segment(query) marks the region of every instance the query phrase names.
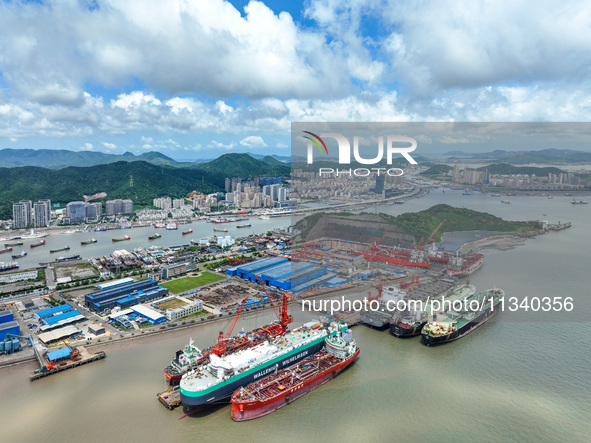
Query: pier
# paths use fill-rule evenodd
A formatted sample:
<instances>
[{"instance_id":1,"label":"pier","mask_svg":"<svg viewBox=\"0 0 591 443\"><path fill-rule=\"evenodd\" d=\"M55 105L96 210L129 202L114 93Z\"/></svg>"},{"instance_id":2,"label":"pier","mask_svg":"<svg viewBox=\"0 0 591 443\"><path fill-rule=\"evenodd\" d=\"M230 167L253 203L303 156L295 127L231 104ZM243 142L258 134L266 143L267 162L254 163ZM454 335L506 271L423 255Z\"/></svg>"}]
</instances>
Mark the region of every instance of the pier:
<instances>
[{"instance_id":1,"label":"pier","mask_svg":"<svg viewBox=\"0 0 591 443\"><path fill-rule=\"evenodd\" d=\"M106 353L103 351L98 351L94 354L90 354L87 349L81 346L77 348L79 353L75 361L69 360L59 363L49 369L44 365L39 369L31 373L29 377L31 381L46 377L61 372L106 358Z\"/></svg>"}]
</instances>

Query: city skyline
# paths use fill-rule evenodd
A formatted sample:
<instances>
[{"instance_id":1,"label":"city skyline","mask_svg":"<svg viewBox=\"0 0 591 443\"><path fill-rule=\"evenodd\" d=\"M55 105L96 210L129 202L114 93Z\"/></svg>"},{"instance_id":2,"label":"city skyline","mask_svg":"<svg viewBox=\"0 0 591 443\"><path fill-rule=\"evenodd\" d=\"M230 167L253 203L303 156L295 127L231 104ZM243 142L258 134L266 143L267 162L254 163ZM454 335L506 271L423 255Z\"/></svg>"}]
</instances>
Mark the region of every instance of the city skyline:
<instances>
[{"instance_id":1,"label":"city skyline","mask_svg":"<svg viewBox=\"0 0 591 443\"><path fill-rule=\"evenodd\" d=\"M116 153L158 151L179 160L212 158L226 152L290 155L289 124L295 121L581 121L589 120L589 80L582 74L588 70L590 32L584 17L589 15L589 5L581 1L564 8L556 1L534 9L528 2L475 2L468 7L451 10L438 2L423 2L420 11L402 2L361 0L342 2L324 0L288 3L210 0L201 2L170 0L144 8L145 2L100 0L84 2L0 2L0 22L5 32L0 35L4 56L0 58L0 148L65 149ZM520 26L513 26L504 19L513 16Z\"/></svg>"}]
</instances>

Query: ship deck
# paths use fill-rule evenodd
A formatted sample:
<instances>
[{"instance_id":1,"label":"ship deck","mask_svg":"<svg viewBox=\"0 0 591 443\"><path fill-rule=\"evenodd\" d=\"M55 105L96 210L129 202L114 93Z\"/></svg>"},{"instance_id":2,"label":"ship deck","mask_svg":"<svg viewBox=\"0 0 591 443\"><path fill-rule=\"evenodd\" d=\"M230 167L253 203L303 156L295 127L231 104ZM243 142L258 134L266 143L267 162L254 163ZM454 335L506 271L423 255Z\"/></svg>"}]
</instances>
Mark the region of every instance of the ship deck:
<instances>
[{"instance_id":1,"label":"ship deck","mask_svg":"<svg viewBox=\"0 0 591 443\"><path fill-rule=\"evenodd\" d=\"M280 355L288 352L314 340L325 336L325 332L321 330L312 330L302 329L293 331L281 337L278 337L271 342L265 342L250 348L243 349L239 351L225 356L219 357L215 355L210 355L210 364L214 366L223 368L234 376L254 367L262 365ZM181 382L181 386L182 390L199 392L214 386L222 381L216 375L212 374L208 368L203 365L184 376Z\"/></svg>"},{"instance_id":2,"label":"ship deck","mask_svg":"<svg viewBox=\"0 0 591 443\"><path fill-rule=\"evenodd\" d=\"M311 357L295 365L283 370L264 379L247 386L242 393L238 392L238 395L232 401L255 401L268 400L279 395L297 385L311 379L343 361L324 350Z\"/></svg>"}]
</instances>

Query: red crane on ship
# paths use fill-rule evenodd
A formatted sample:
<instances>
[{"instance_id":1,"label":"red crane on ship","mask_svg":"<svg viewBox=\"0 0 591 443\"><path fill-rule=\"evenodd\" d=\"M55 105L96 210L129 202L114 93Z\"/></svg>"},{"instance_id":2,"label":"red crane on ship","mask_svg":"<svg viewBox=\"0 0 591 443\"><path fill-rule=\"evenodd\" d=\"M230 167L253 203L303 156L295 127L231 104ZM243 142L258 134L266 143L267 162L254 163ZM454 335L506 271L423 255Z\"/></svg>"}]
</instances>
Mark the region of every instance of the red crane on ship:
<instances>
[{"instance_id":1,"label":"red crane on ship","mask_svg":"<svg viewBox=\"0 0 591 443\"><path fill-rule=\"evenodd\" d=\"M274 298L274 294L272 294L259 276L255 275L259 281L261 285L279 320L281 329L283 334L287 330L287 326L293 321L293 317L289 315L287 311L288 305L287 298L294 298L282 291L280 292L281 296L281 305L279 306Z\"/></svg>"},{"instance_id":2,"label":"red crane on ship","mask_svg":"<svg viewBox=\"0 0 591 443\"><path fill-rule=\"evenodd\" d=\"M219 332L218 339L211 352L219 356L223 354L226 351L227 343L232 334L232 332L236 324L244 306L249 297L245 297L242 301L226 334L222 331Z\"/></svg>"}]
</instances>

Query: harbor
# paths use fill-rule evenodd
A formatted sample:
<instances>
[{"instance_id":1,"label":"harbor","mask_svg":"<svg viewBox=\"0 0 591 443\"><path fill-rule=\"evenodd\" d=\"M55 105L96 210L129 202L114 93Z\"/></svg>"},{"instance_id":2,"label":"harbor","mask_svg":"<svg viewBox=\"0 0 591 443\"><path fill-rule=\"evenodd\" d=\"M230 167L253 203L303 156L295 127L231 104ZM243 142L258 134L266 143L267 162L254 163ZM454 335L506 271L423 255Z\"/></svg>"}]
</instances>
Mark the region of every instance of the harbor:
<instances>
[{"instance_id":1,"label":"harbor","mask_svg":"<svg viewBox=\"0 0 591 443\"><path fill-rule=\"evenodd\" d=\"M64 356L57 356L54 358L51 357L51 353L44 357L40 356L36 350L36 357L41 366L40 369L33 371L29 376L29 380L33 381L88 364L106 358L106 353L103 351L98 351L94 353L89 352L85 347L79 346L70 353L64 353ZM47 359L47 363L43 361Z\"/></svg>"}]
</instances>

